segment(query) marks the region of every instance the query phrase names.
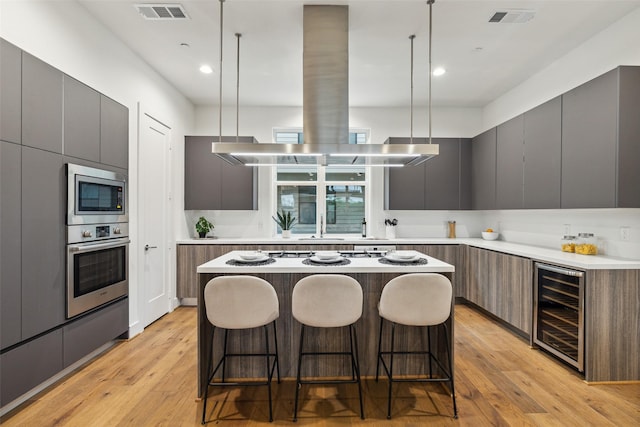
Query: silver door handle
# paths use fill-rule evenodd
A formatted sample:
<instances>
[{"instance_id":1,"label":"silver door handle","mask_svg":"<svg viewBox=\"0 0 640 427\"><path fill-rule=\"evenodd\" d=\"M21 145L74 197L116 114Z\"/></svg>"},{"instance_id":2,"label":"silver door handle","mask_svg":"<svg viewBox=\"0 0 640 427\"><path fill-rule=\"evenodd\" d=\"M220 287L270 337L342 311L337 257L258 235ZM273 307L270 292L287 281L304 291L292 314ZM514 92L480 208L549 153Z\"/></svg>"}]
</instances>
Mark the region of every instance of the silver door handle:
<instances>
[{"instance_id":1,"label":"silver door handle","mask_svg":"<svg viewBox=\"0 0 640 427\"><path fill-rule=\"evenodd\" d=\"M149 246L147 243L144 248L146 252L147 251L150 249L157 248L157 246Z\"/></svg>"}]
</instances>

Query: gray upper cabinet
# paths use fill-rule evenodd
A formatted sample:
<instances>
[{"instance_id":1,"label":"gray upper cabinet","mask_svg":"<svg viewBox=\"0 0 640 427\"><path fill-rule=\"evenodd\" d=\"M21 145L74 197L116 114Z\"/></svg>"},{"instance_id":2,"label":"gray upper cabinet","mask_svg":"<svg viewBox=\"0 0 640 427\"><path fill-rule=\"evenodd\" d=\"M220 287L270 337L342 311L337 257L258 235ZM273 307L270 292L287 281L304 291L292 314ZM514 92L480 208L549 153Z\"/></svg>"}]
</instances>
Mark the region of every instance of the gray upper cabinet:
<instances>
[{"instance_id":1,"label":"gray upper cabinet","mask_svg":"<svg viewBox=\"0 0 640 427\"><path fill-rule=\"evenodd\" d=\"M22 103L21 99L22 73L22 50L0 38L0 140L15 143L21 143L21 117Z\"/></svg>"},{"instance_id":2,"label":"gray upper cabinet","mask_svg":"<svg viewBox=\"0 0 640 427\"><path fill-rule=\"evenodd\" d=\"M617 194L616 207L625 208L640 208L640 118L640 67L619 67L618 131L617 158Z\"/></svg>"},{"instance_id":3,"label":"gray upper cabinet","mask_svg":"<svg viewBox=\"0 0 640 427\"><path fill-rule=\"evenodd\" d=\"M128 158L129 116L129 112L128 108L101 94L100 101L100 163L107 164L128 170Z\"/></svg>"},{"instance_id":4,"label":"gray upper cabinet","mask_svg":"<svg viewBox=\"0 0 640 427\"><path fill-rule=\"evenodd\" d=\"M65 254L64 217L65 205L64 167L62 156L42 150L22 147L22 221L21 225L22 241L22 296L22 340L26 339L63 323L65 319L65 300L64 296L65 272L64 264Z\"/></svg>"},{"instance_id":5,"label":"gray upper cabinet","mask_svg":"<svg viewBox=\"0 0 640 427\"><path fill-rule=\"evenodd\" d=\"M472 208L476 210L486 210L495 209L496 201L496 128L492 128L473 138L471 148L472 157L471 168Z\"/></svg>"},{"instance_id":6,"label":"gray upper cabinet","mask_svg":"<svg viewBox=\"0 0 640 427\"><path fill-rule=\"evenodd\" d=\"M212 153L211 146L216 137L212 136L185 136L185 210L257 210L257 197L256 172L254 167L232 166ZM253 142L253 138L247 137L241 137L239 142Z\"/></svg>"},{"instance_id":7,"label":"gray upper cabinet","mask_svg":"<svg viewBox=\"0 0 640 427\"><path fill-rule=\"evenodd\" d=\"M591 208L640 207L640 172L638 166L640 159L640 149L637 142L640 135L640 121L637 113L640 106L640 67L619 67L570 91L563 95L562 116L562 173L561 204L562 208Z\"/></svg>"},{"instance_id":8,"label":"gray upper cabinet","mask_svg":"<svg viewBox=\"0 0 640 427\"><path fill-rule=\"evenodd\" d=\"M0 344L3 349L20 341L21 337L21 190L21 145L0 141L0 233L1 254L0 265Z\"/></svg>"},{"instance_id":9,"label":"gray upper cabinet","mask_svg":"<svg viewBox=\"0 0 640 427\"><path fill-rule=\"evenodd\" d=\"M559 96L535 108L524 113L524 154L523 209L560 209L561 168L562 108L562 98Z\"/></svg>"},{"instance_id":10,"label":"gray upper cabinet","mask_svg":"<svg viewBox=\"0 0 640 427\"><path fill-rule=\"evenodd\" d=\"M63 73L40 60L23 51L22 58L22 144L56 153L62 153L63 99Z\"/></svg>"},{"instance_id":11,"label":"gray upper cabinet","mask_svg":"<svg viewBox=\"0 0 640 427\"><path fill-rule=\"evenodd\" d=\"M64 155L75 157L96 162L100 162L100 94L88 86L70 77L65 75L64 80Z\"/></svg>"},{"instance_id":12,"label":"gray upper cabinet","mask_svg":"<svg viewBox=\"0 0 640 427\"><path fill-rule=\"evenodd\" d=\"M522 114L498 126L496 130L496 209L521 209L523 206L523 181L524 119Z\"/></svg>"},{"instance_id":13,"label":"gray upper cabinet","mask_svg":"<svg viewBox=\"0 0 640 427\"><path fill-rule=\"evenodd\" d=\"M388 168L385 172L385 210L453 210L468 209L470 205L470 182L468 173L464 173L463 167L469 163L470 153L470 140L457 138L433 138L433 143L439 145L439 155L419 165L405 168ZM390 138L389 143L399 143L406 144L410 143L410 138ZM413 138L413 143L425 144L429 141L425 138Z\"/></svg>"},{"instance_id":14,"label":"gray upper cabinet","mask_svg":"<svg viewBox=\"0 0 640 427\"><path fill-rule=\"evenodd\" d=\"M384 208L387 210L424 210L426 197L426 170L425 163L435 160L431 159L426 162L416 166L397 168L385 168L385 187ZM406 144L410 143L410 138L391 138L387 143L394 144ZM426 143L424 138L414 138L413 143Z\"/></svg>"}]
</instances>

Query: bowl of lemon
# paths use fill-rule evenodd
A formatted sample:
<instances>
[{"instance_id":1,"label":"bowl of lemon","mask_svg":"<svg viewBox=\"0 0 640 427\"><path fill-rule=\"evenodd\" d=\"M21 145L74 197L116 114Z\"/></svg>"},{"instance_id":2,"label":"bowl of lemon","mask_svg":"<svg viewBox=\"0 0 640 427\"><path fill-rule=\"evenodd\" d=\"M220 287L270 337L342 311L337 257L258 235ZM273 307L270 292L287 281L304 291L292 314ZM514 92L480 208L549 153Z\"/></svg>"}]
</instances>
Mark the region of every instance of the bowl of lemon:
<instances>
[{"instance_id":1,"label":"bowl of lemon","mask_svg":"<svg viewBox=\"0 0 640 427\"><path fill-rule=\"evenodd\" d=\"M499 236L499 233L494 231L492 228L487 228L486 230L482 231L482 238L485 240L497 240Z\"/></svg>"}]
</instances>

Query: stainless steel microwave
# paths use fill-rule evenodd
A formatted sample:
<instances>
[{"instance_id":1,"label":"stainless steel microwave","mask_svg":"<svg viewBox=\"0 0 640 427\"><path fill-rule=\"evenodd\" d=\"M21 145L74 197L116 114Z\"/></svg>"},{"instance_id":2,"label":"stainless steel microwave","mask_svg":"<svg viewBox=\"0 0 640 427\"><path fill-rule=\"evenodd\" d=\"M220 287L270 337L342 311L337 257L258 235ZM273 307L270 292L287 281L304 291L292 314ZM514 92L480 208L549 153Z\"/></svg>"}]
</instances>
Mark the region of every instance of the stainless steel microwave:
<instances>
[{"instance_id":1,"label":"stainless steel microwave","mask_svg":"<svg viewBox=\"0 0 640 427\"><path fill-rule=\"evenodd\" d=\"M67 225L110 223L119 223L128 222L128 216L127 179L126 175L111 171L68 163L67 170L68 189L67 194Z\"/></svg>"}]
</instances>

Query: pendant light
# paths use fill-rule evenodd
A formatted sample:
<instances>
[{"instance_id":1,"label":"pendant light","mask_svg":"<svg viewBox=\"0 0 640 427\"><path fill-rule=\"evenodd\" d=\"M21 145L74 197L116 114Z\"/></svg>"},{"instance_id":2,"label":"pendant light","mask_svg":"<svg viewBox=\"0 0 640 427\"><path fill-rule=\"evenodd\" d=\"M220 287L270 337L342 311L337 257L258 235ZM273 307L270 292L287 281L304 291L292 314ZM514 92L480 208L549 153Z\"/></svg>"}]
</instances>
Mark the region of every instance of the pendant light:
<instances>
[{"instance_id":1,"label":"pendant light","mask_svg":"<svg viewBox=\"0 0 640 427\"><path fill-rule=\"evenodd\" d=\"M239 137L239 89L240 85L239 81L240 53L240 43L241 33L235 33L237 40L237 47L236 51L237 55L236 68L236 132L235 137L223 136L222 132L223 88L223 64L224 18L224 4L225 0L219 0L219 5L220 19L219 26L220 30L219 37L220 43L219 47L220 51L219 56L219 115L218 119L219 131L217 141L212 143L212 152L215 153L214 147L221 144L225 145L230 143L236 146L250 144L257 144L258 141L253 137ZM235 162L231 162L223 156L218 156L232 164L238 164Z\"/></svg>"},{"instance_id":2,"label":"pendant light","mask_svg":"<svg viewBox=\"0 0 640 427\"><path fill-rule=\"evenodd\" d=\"M414 40L416 36L413 34L409 36L410 42L410 128L409 145L419 142L421 146L426 146L427 148L434 147L437 154L439 150L438 144L432 144L432 63L431 59L432 47L432 6L435 0L428 0L429 11L428 50L428 137L414 138L413 133L414 111L414 96L413 92L414 88ZM406 142L406 137L389 137L384 143L395 145Z\"/></svg>"}]
</instances>

